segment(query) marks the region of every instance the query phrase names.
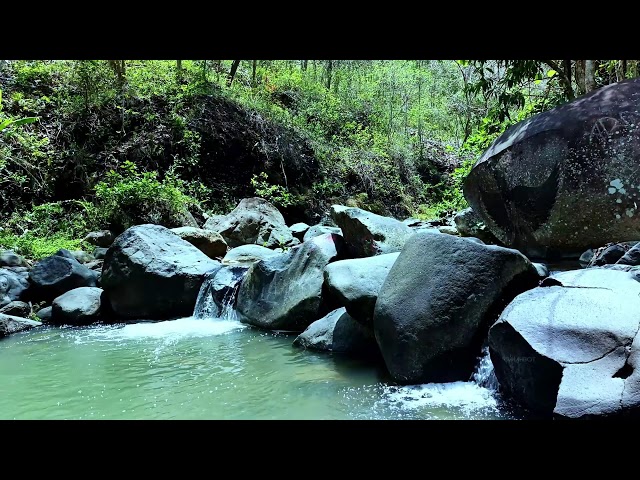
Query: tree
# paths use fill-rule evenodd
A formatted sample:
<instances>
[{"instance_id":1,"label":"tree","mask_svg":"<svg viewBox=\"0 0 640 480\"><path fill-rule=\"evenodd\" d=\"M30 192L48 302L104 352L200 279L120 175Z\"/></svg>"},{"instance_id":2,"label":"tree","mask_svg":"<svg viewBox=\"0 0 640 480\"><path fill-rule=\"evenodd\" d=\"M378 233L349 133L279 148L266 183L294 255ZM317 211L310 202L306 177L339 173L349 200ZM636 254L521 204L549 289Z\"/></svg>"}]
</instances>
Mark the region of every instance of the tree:
<instances>
[{"instance_id":1,"label":"tree","mask_svg":"<svg viewBox=\"0 0 640 480\"><path fill-rule=\"evenodd\" d=\"M231 68L229 72L227 82L227 86L229 87L231 86L236 74L239 65L241 61L242 60L234 60L232 64Z\"/></svg>"},{"instance_id":2,"label":"tree","mask_svg":"<svg viewBox=\"0 0 640 480\"><path fill-rule=\"evenodd\" d=\"M108 60L109 65L114 72L117 78L118 84L123 85L124 84L126 75L126 60Z\"/></svg>"},{"instance_id":3,"label":"tree","mask_svg":"<svg viewBox=\"0 0 640 480\"><path fill-rule=\"evenodd\" d=\"M330 91L332 77L333 65L333 60L327 60L326 73L326 89Z\"/></svg>"},{"instance_id":4,"label":"tree","mask_svg":"<svg viewBox=\"0 0 640 480\"><path fill-rule=\"evenodd\" d=\"M256 85L256 76L257 64L257 60L253 60L252 63L252 79L251 83L252 87L255 87Z\"/></svg>"},{"instance_id":5,"label":"tree","mask_svg":"<svg viewBox=\"0 0 640 480\"><path fill-rule=\"evenodd\" d=\"M464 62L474 68L477 80L469 83L466 87L472 94L482 94L487 102L492 104L490 115L500 122L506 119L511 119L511 113L524 107L526 100L537 104L532 113L550 108L560 103L572 100L578 95L582 95L605 85L626 78L629 72L628 63L632 62L634 66L632 76L637 75L637 61L613 60L478 60ZM608 75L602 73L607 71Z\"/></svg>"}]
</instances>

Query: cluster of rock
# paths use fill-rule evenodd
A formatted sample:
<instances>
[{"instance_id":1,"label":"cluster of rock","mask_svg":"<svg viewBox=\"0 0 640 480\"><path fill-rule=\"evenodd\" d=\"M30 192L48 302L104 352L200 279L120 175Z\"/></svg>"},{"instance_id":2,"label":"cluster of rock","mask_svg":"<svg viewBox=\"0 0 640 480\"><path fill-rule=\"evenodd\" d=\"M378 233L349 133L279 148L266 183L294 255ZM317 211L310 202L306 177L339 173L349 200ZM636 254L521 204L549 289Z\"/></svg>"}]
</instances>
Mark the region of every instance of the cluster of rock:
<instances>
[{"instance_id":1,"label":"cluster of rock","mask_svg":"<svg viewBox=\"0 0 640 480\"><path fill-rule=\"evenodd\" d=\"M152 224L134 226L115 238L108 232L93 232L85 239L97 246L94 255L62 250L32 266L10 251L0 255L0 336L39 324L24 318L33 315L30 301L49 306L36 313L40 319L59 324L83 325L109 319L164 319L191 315L205 278L215 305L232 296L239 321L261 328L298 333L295 346L382 359L392 379L403 384L468 380L483 346L487 344L503 394L537 414L567 418L640 414L640 314L640 242L640 215L636 214L640 179L637 168L640 118L636 98L640 91L640 78L601 88L571 103L533 117L506 130L480 158L465 181L464 192L471 207L458 213L452 222L399 221L357 208L335 205L323 225L287 224L278 209L260 198L243 199L230 214L210 216L201 229L193 225L171 229ZM545 265L532 263L521 251L533 258L579 257L583 270L550 273Z\"/></svg>"}]
</instances>

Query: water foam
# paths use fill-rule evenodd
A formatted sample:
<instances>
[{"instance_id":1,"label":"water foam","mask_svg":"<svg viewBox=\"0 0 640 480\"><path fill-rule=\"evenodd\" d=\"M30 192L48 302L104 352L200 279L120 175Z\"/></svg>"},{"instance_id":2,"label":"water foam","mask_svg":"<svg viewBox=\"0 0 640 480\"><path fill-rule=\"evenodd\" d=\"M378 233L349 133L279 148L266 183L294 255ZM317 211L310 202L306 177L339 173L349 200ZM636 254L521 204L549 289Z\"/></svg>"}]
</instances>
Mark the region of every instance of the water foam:
<instances>
[{"instance_id":1,"label":"water foam","mask_svg":"<svg viewBox=\"0 0 640 480\"><path fill-rule=\"evenodd\" d=\"M470 381L459 381L447 383L431 383L419 385L401 386L385 386L383 394L386 403L395 408L406 410L440 407L451 409L458 409L465 415L470 415L474 413L489 414L498 414L498 384L489 354L489 350L486 346L483 351Z\"/></svg>"},{"instance_id":2,"label":"water foam","mask_svg":"<svg viewBox=\"0 0 640 480\"><path fill-rule=\"evenodd\" d=\"M85 343L95 341L114 341L158 339L174 343L182 339L203 337L219 335L246 328L246 326L238 321L232 321L216 319L197 319L193 317L186 317L173 320L154 322L143 322L123 325L101 326L81 330L77 330L72 333L75 338L75 343ZM61 335L66 336L67 332Z\"/></svg>"}]
</instances>

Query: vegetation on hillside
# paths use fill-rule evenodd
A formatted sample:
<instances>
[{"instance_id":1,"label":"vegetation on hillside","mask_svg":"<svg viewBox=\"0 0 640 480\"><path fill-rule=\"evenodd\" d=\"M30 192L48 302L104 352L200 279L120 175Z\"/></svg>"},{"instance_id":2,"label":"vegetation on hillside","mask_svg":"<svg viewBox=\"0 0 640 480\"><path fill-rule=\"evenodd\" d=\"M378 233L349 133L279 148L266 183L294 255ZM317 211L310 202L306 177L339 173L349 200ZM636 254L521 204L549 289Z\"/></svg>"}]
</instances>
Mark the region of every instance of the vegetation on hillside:
<instances>
[{"instance_id":1,"label":"vegetation on hillside","mask_svg":"<svg viewBox=\"0 0 640 480\"><path fill-rule=\"evenodd\" d=\"M242 197L258 195L279 206L290 223L297 221L318 222L330 203L342 203L397 217L441 217L465 207L460 183L483 150L509 125L600 86L638 73L637 61L523 61L462 60L458 61L375 61L317 60L149 61L131 60L51 61L0 61L0 225L0 247L15 249L36 259L62 248L87 248L80 240L88 230L107 227L118 232L138 222L171 223L188 212L201 222L211 213L227 213Z\"/></svg>"}]
</instances>

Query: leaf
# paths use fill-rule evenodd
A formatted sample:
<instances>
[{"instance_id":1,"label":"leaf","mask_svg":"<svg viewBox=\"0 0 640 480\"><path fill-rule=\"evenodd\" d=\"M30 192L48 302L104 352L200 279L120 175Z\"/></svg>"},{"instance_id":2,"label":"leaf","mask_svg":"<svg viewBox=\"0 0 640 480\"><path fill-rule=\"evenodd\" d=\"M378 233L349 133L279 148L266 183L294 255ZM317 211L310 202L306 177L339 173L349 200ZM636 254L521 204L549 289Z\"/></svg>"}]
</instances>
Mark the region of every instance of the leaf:
<instances>
[{"instance_id":1,"label":"leaf","mask_svg":"<svg viewBox=\"0 0 640 480\"><path fill-rule=\"evenodd\" d=\"M19 119L13 122L13 125L18 126L20 125L33 123L39 120L39 117L24 117L26 118Z\"/></svg>"},{"instance_id":2,"label":"leaf","mask_svg":"<svg viewBox=\"0 0 640 480\"><path fill-rule=\"evenodd\" d=\"M556 71L552 69L547 72L547 75L549 78L552 77L557 74L557 71Z\"/></svg>"}]
</instances>

